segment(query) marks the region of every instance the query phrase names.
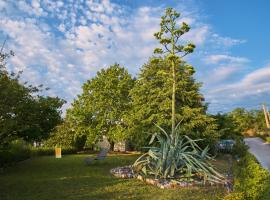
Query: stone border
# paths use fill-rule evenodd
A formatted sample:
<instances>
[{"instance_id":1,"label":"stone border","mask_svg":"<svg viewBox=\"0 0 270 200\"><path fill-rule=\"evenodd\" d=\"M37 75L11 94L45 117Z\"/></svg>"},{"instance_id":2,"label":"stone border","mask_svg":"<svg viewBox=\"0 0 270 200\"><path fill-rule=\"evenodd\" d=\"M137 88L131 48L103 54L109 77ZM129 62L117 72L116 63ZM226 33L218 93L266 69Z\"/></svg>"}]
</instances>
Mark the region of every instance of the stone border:
<instances>
[{"instance_id":1,"label":"stone border","mask_svg":"<svg viewBox=\"0 0 270 200\"><path fill-rule=\"evenodd\" d=\"M204 181L197 181L189 182L185 181L167 180L162 179L146 178L139 174L136 174L133 170L131 165L128 166L118 167L110 170L110 173L114 176L120 178L135 178L144 182L158 187L162 189L169 188L192 187L190 186L202 186L206 185L202 182ZM228 191L227 185L228 187L230 181L228 181L228 183L223 185L221 184L208 184L212 186L214 185L219 186L225 186L227 189Z\"/></svg>"}]
</instances>

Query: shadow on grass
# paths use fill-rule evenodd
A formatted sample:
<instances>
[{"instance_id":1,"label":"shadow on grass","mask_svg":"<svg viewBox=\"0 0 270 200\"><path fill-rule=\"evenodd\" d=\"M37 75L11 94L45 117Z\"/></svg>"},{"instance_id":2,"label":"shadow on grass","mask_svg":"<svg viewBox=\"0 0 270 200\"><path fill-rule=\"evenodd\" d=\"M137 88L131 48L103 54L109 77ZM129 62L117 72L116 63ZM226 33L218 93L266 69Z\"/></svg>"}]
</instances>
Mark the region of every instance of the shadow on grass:
<instances>
[{"instance_id":1,"label":"shadow on grass","mask_svg":"<svg viewBox=\"0 0 270 200\"><path fill-rule=\"evenodd\" d=\"M174 190L163 190L134 179L121 179L113 177L109 171L114 167L132 164L139 155L110 155L103 161L97 161L88 166L84 165L84 158L88 155L71 155L65 156L61 159L46 156L42 157L38 157L7 169L3 174L0 174L0 200L41 200L50 199L79 200L83 199L92 200L96 199L100 200L105 199L178 199L188 199L192 200L199 199L212 199L213 193L218 196L223 194L225 190L210 188L186 188Z\"/></svg>"}]
</instances>

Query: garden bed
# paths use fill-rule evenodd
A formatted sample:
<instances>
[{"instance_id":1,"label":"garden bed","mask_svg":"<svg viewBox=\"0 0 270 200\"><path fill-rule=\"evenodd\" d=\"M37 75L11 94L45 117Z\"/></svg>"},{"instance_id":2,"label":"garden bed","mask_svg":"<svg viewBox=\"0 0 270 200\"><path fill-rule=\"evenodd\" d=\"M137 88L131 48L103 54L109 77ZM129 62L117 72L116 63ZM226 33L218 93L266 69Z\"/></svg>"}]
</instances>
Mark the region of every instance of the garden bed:
<instances>
[{"instance_id":1,"label":"garden bed","mask_svg":"<svg viewBox=\"0 0 270 200\"><path fill-rule=\"evenodd\" d=\"M131 165L120 167L119 167L111 169L110 172L113 176L120 178L134 178L142 181L148 184L150 184L162 189L168 188L169 189L182 187L203 186L217 186L226 187L227 191L231 191L232 179L233 178L228 175L227 176L227 180L223 183L212 183L206 182L202 179L204 178L195 177L195 178L190 180L182 178L178 179L158 179L151 177L146 177L141 175L134 172Z\"/></svg>"}]
</instances>

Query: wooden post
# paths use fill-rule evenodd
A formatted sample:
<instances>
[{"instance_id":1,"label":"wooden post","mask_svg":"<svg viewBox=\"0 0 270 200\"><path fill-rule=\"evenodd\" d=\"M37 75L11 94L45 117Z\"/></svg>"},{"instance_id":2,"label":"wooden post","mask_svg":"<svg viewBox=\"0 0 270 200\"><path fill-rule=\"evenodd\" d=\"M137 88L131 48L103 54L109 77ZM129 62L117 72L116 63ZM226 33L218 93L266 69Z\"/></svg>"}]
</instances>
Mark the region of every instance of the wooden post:
<instances>
[{"instance_id":1,"label":"wooden post","mask_svg":"<svg viewBox=\"0 0 270 200\"><path fill-rule=\"evenodd\" d=\"M265 118L267 128L270 128L269 121L269 113L265 105L266 104L262 104L262 106Z\"/></svg>"}]
</instances>

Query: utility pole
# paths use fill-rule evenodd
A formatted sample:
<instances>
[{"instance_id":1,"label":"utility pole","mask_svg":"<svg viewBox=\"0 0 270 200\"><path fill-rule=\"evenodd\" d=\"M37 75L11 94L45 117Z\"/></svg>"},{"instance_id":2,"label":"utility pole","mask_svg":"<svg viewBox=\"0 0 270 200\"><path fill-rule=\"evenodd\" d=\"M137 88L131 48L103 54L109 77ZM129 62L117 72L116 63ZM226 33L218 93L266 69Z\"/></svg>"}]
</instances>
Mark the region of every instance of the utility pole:
<instances>
[{"instance_id":1,"label":"utility pole","mask_svg":"<svg viewBox=\"0 0 270 200\"><path fill-rule=\"evenodd\" d=\"M266 124L266 125L269 130L270 126L270 122L269 124L270 117L270 113L269 115L268 109L265 104L262 104L262 108L264 113Z\"/></svg>"}]
</instances>

